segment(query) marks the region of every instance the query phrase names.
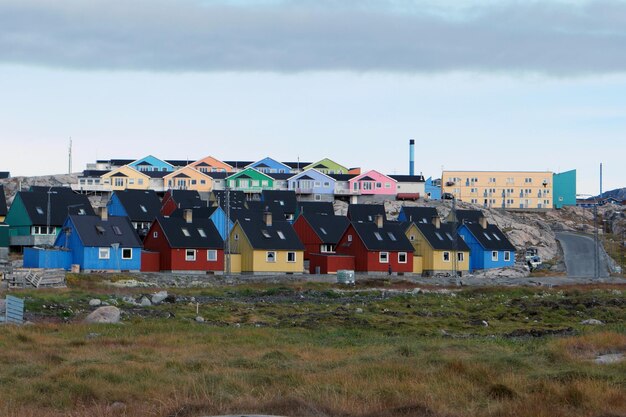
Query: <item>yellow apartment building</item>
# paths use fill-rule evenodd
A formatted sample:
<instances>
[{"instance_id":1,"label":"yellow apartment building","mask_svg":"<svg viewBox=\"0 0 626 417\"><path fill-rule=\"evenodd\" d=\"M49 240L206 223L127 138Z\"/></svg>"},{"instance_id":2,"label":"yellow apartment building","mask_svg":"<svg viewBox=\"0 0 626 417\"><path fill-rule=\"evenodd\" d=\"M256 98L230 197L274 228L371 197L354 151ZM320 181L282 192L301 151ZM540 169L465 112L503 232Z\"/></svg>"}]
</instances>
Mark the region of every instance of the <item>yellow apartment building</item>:
<instances>
[{"instance_id":1,"label":"yellow apartment building","mask_svg":"<svg viewBox=\"0 0 626 417\"><path fill-rule=\"evenodd\" d=\"M553 173L548 171L442 171L442 195L448 193L452 195L458 200L478 205L487 208L522 209L553 209Z\"/></svg>"}]
</instances>

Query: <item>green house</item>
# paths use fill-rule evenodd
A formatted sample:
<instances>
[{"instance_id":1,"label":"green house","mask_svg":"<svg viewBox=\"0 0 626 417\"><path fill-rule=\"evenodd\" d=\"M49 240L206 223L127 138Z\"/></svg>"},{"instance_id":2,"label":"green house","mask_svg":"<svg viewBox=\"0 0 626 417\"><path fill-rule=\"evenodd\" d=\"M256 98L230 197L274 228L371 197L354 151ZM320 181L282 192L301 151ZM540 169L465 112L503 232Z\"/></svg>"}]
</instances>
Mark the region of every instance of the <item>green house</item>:
<instances>
[{"instance_id":1,"label":"green house","mask_svg":"<svg viewBox=\"0 0 626 417\"><path fill-rule=\"evenodd\" d=\"M576 184L577 178L576 170L571 170L566 172L555 174L553 176L553 207L559 209L568 206L576 206Z\"/></svg>"},{"instance_id":2,"label":"green house","mask_svg":"<svg viewBox=\"0 0 626 417\"><path fill-rule=\"evenodd\" d=\"M226 178L227 183L229 188L242 191L248 193L260 193L264 190L271 190L274 186L274 179L271 177L253 168L247 168L247 169L232 175Z\"/></svg>"},{"instance_id":3,"label":"green house","mask_svg":"<svg viewBox=\"0 0 626 417\"><path fill-rule=\"evenodd\" d=\"M323 160L313 163L303 168L304 172L308 169L314 169L327 175L332 174L346 174L350 171L348 168L337 163L333 161L328 158L324 158Z\"/></svg>"}]
</instances>

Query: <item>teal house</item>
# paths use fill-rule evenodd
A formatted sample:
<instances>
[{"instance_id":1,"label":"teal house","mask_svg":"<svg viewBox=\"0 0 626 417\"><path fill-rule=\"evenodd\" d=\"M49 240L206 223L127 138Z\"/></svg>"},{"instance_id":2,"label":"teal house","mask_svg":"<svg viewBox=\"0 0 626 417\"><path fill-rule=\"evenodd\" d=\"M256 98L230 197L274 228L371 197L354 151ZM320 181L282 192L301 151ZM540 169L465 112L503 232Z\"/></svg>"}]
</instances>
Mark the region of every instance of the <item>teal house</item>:
<instances>
[{"instance_id":1,"label":"teal house","mask_svg":"<svg viewBox=\"0 0 626 417\"><path fill-rule=\"evenodd\" d=\"M577 175L576 170L571 170L566 172L556 174L553 174L553 207L557 209L563 208L565 206L576 206L576 187Z\"/></svg>"},{"instance_id":2,"label":"teal house","mask_svg":"<svg viewBox=\"0 0 626 417\"><path fill-rule=\"evenodd\" d=\"M260 193L264 190L268 189L269 190L273 189L274 185L274 180L272 177L253 168L247 168L247 169L232 175L226 178L227 183L230 188L234 190L239 190L248 193Z\"/></svg>"}]
</instances>

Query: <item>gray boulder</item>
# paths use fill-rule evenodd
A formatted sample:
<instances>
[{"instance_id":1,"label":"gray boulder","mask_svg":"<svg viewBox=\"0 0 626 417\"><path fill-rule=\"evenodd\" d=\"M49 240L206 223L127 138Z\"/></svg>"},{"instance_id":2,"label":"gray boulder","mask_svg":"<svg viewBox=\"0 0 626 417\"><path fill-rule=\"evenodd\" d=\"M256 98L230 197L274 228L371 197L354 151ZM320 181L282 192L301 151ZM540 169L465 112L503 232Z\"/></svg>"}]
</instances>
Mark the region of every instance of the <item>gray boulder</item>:
<instances>
[{"instance_id":1,"label":"gray boulder","mask_svg":"<svg viewBox=\"0 0 626 417\"><path fill-rule=\"evenodd\" d=\"M144 307L151 306L152 304L152 302L145 296L143 296L140 301L139 304Z\"/></svg>"},{"instance_id":2,"label":"gray boulder","mask_svg":"<svg viewBox=\"0 0 626 417\"><path fill-rule=\"evenodd\" d=\"M121 311L117 307L111 306L103 306L105 307L100 307L87 316L85 320L86 323L119 323Z\"/></svg>"},{"instance_id":3,"label":"gray boulder","mask_svg":"<svg viewBox=\"0 0 626 417\"><path fill-rule=\"evenodd\" d=\"M168 292L166 291L161 291L152 295L151 300L152 304L159 304L165 300L168 296Z\"/></svg>"},{"instance_id":4,"label":"gray boulder","mask_svg":"<svg viewBox=\"0 0 626 417\"><path fill-rule=\"evenodd\" d=\"M102 301L98 299L92 299L89 301L89 305L93 307L100 306L102 303Z\"/></svg>"},{"instance_id":5,"label":"gray boulder","mask_svg":"<svg viewBox=\"0 0 626 417\"><path fill-rule=\"evenodd\" d=\"M605 323L599 320L595 319L589 319L581 322L582 325L588 325L599 326L603 326Z\"/></svg>"}]
</instances>

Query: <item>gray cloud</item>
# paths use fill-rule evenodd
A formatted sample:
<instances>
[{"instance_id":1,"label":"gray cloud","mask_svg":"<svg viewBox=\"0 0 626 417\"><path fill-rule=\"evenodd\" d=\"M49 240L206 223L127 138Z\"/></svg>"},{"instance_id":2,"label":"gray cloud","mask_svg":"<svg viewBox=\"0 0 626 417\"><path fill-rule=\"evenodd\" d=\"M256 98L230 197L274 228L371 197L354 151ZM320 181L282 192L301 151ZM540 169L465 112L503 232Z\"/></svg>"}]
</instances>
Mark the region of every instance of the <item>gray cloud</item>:
<instances>
[{"instance_id":1,"label":"gray cloud","mask_svg":"<svg viewBox=\"0 0 626 417\"><path fill-rule=\"evenodd\" d=\"M158 0L121 1L117 0L0 0L0 62L80 69L166 71L269 71L278 72L323 71L442 72L451 71L527 72L555 75L573 75L624 72L626 68L626 2L613 0L578 3L538 1L484 3L451 11L442 8L421 6L419 2L377 1L333 1L307 0L257 3L253 6L240 3Z\"/></svg>"}]
</instances>

